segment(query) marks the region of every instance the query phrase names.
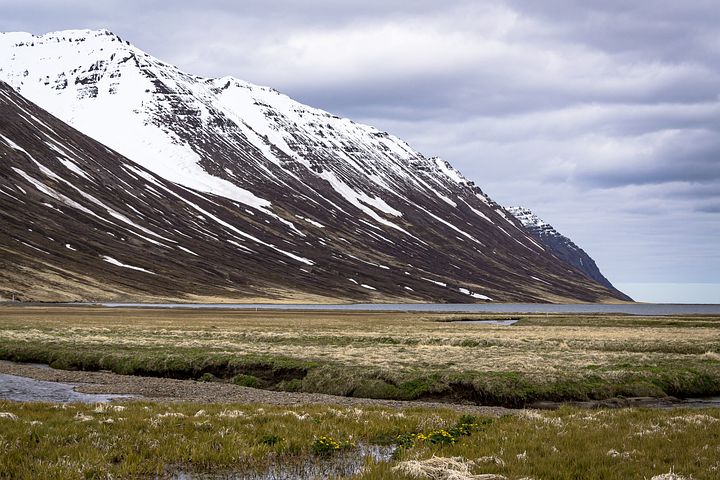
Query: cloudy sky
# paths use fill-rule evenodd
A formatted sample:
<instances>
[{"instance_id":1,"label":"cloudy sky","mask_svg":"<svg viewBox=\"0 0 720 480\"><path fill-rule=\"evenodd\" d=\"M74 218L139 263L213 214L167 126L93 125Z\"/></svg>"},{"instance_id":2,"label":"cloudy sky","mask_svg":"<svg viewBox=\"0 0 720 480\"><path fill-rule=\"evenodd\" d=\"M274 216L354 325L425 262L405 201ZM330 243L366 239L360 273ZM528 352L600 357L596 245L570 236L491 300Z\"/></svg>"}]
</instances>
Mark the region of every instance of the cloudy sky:
<instances>
[{"instance_id":1,"label":"cloudy sky","mask_svg":"<svg viewBox=\"0 0 720 480\"><path fill-rule=\"evenodd\" d=\"M527 206L589 252L610 280L640 301L720 302L720 9L716 0L592 0L416 1L378 0L234 1L68 0L62 1L0 0L0 31L27 31L38 34L68 28L107 28L146 51L189 72L206 76L233 75L248 81L272 86L302 102L393 132L427 155L438 155L451 162L501 204Z\"/></svg>"}]
</instances>

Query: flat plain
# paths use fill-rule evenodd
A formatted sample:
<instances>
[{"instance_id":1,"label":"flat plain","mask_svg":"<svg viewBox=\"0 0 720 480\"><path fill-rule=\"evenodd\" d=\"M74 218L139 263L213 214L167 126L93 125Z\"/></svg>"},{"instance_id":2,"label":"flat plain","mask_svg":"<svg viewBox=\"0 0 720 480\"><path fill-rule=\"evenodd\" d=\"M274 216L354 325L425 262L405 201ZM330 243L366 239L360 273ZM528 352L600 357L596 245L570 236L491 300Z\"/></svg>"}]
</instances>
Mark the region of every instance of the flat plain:
<instances>
[{"instance_id":1,"label":"flat plain","mask_svg":"<svg viewBox=\"0 0 720 480\"><path fill-rule=\"evenodd\" d=\"M262 311L71 307L16 307L0 306L0 358L13 361L46 363L70 375L111 376L113 372L128 380L167 377L187 388L143 392L147 398L92 405L0 402L0 478L325 478L538 479L714 479L720 475L720 409L659 408L586 409L563 407L556 411L481 409L475 403L520 407L542 400L598 400L621 396L707 396L720 394L720 318L707 316L647 317L608 315L477 315L364 312ZM238 401L233 391L263 393L256 401ZM518 320L511 326L470 323L479 320ZM391 399L374 403L356 397ZM183 393L206 390L207 396Z\"/></svg>"},{"instance_id":2,"label":"flat plain","mask_svg":"<svg viewBox=\"0 0 720 480\"><path fill-rule=\"evenodd\" d=\"M56 368L83 370L108 370L116 373L228 382L273 390L316 392L347 396L411 400L420 398L517 407L541 400L562 401L644 396L700 397L720 394L720 318L711 316L643 317L620 315L474 315L411 313L312 311L263 311L72 307L3 307L0 311L0 360L46 363ZM472 323L472 320L511 319L518 321L511 326Z\"/></svg>"}]
</instances>

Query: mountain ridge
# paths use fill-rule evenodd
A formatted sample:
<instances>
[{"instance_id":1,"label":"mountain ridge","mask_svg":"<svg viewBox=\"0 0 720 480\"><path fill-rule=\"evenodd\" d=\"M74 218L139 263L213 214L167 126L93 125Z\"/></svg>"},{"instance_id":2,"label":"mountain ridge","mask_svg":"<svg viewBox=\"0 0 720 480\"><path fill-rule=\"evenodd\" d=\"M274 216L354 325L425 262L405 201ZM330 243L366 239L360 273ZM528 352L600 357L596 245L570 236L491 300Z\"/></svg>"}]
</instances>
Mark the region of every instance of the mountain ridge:
<instances>
[{"instance_id":1,"label":"mountain ridge","mask_svg":"<svg viewBox=\"0 0 720 480\"><path fill-rule=\"evenodd\" d=\"M612 290L616 291L624 300L633 301L630 297L618 290L601 272L595 261L581 248L574 243L571 239L557 231L554 227L537 216L529 208L518 206L505 207L512 215L516 217L531 234L549 248L561 259L584 273L590 278Z\"/></svg>"},{"instance_id":2,"label":"mountain ridge","mask_svg":"<svg viewBox=\"0 0 720 480\"><path fill-rule=\"evenodd\" d=\"M235 247L255 276L262 275L261 259L249 258L248 250L269 250L311 274L289 274L286 285L279 278L271 289L292 290L301 285L313 295L332 290L331 297L355 301L389 298L410 301L613 301L618 296L548 253L514 218L444 160L419 154L403 141L387 133L298 103L268 87L260 87L229 77L208 79L188 74L149 55L108 31L65 31L42 36L0 34L0 80L64 122L125 157L111 173L139 191L171 189L136 207L135 224L156 224L150 212L163 211L155 202L167 201L167 195L180 195L184 204L201 216L204 228L216 231L210 242L245 242L244 248ZM26 146L9 137L24 149L44 149L44 140L25 132ZM61 167L44 151L43 167L51 172ZM29 128L42 128L21 111L13 112ZM155 186L159 178L180 188ZM223 214L208 210L210 203L223 208ZM8 148L5 155L17 156L20 150ZM76 133L67 133L66 141L74 141ZM78 160L78 169L93 177ZM225 257L210 257L220 263Z\"/></svg>"}]
</instances>

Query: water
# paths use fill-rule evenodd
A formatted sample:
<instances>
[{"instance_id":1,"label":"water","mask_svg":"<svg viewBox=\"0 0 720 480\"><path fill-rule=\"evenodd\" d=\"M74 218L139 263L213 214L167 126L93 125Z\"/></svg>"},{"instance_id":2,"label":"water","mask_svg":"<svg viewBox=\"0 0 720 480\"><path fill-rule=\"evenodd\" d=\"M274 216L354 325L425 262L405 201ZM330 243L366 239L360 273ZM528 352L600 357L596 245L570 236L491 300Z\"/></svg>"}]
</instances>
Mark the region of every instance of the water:
<instances>
[{"instance_id":1,"label":"water","mask_svg":"<svg viewBox=\"0 0 720 480\"><path fill-rule=\"evenodd\" d=\"M0 399L27 402L47 402L70 403L85 403L108 402L115 398L128 397L126 395L87 394L74 391L76 385L57 382L42 381L20 376L4 374L0 374Z\"/></svg>"},{"instance_id":2,"label":"water","mask_svg":"<svg viewBox=\"0 0 720 480\"><path fill-rule=\"evenodd\" d=\"M642 315L720 314L720 304L648 304L644 303L622 304L544 304L524 303L438 304L224 304L136 303L100 303L106 307L139 307L162 308L185 308L208 309L212 308L258 310L327 310L350 311L396 311L419 312L496 313L600 313Z\"/></svg>"},{"instance_id":3,"label":"water","mask_svg":"<svg viewBox=\"0 0 720 480\"><path fill-rule=\"evenodd\" d=\"M518 320L459 320L461 321L449 322L451 323L474 324L485 324L505 326L510 326L518 322Z\"/></svg>"},{"instance_id":4,"label":"water","mask_svg":"<svg viewBox=\"0 0 720 480\"><path fill-rule=\"evenodd\" d=\"M556 401L538 401L527 406L531 409L555 410L567 405L587 409L609 408L614 409L623 408L669 409L696 408L720 408L720 397L690 398L680 399L645 397L632 397L628 398L584 401L554 402Z\"/></svg>"},{"instance_id":5,"label":"water","mask_svg":"<svg viewBox=\"0 0 720 480\"><path fill-rule=\"evenodd\" d=\"M682 400L678 405L682 407L703 408L720 408L720 397L709 397L705 398L690 398Z\"/></svg>"},{"instance_id":6,"label":"water","mask_svg":"<svg viewBox=\"0 0 720 480\"><path fill-rule=\"evenodd\" d=\"M175 480L281 480L345 478L359 474L364 470L367 463L374 463L389 462L396 448L394 445L389 446L367 445L362 444L351 450L344 452L339 452L327 457L310 457L294 463L280 463L272 466L263 472L253 473L239 473L229 472L218 474L194 473L183 471L176 472L170 477Z\"/></svg>"}]
</instances>

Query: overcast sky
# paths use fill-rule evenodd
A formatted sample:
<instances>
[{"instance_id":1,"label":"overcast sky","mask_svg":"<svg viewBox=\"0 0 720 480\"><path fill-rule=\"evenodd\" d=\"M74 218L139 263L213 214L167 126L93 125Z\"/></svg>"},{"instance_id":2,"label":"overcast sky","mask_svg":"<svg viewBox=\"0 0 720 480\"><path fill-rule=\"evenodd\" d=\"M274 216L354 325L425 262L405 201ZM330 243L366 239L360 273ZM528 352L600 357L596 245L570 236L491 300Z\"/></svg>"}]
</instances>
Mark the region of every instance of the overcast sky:
<instances>
[{"instance_id":1,"label":"overcast sky","mask_svg":"<svg viewBox=\"0 0 720 480\"><path fill-rule=\"evenodd\" d=\"M720 302L720 7L717 0L604 0L406 1L384 0L230 1L70 0L62 1L0 0L0 30L36 33L73 28L107 28L151 54L194 74L217 77L229 74L254 83L269 85L300 101L396 134L427 156L438 155L452 163L501 204L527 206L587 250L610 280L641 301Z\"/></svg>"}]
</instances>

